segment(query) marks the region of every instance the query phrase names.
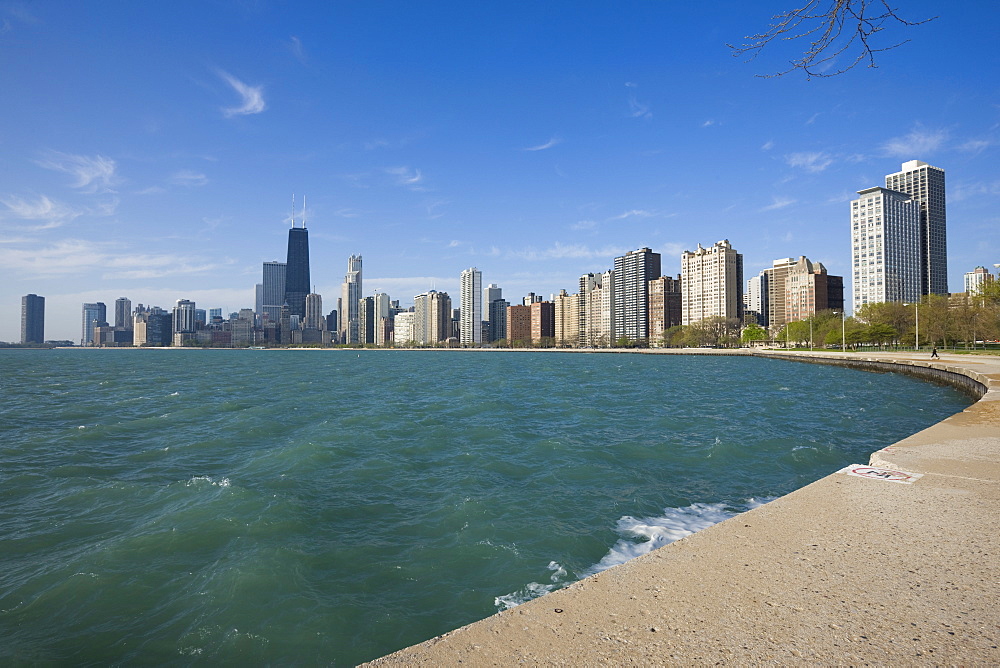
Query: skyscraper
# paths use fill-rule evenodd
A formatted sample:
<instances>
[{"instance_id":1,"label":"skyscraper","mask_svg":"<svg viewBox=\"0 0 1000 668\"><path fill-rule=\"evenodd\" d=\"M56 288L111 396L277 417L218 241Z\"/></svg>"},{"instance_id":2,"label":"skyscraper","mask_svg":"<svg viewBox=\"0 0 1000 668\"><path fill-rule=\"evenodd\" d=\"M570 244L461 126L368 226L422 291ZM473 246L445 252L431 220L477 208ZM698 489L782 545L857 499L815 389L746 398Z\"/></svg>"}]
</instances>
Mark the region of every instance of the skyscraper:
<instances>
[{"instance_id":1,"label":"skyscraper","mask_svg":"<svg viewBox=\"0 0 1000 668\"><path fill-rule=\"evenodd\" d=\"M482 303L482 273L475 266L461 272L460 287L461 310L460 315L460 341L463 346L474 346L482 344L482 316L483 312Z\"/></svg>"},{"instance_id":2,"label":"skyscraper","mask_svg":"<svg viewBox=\"0 0 1000 668\"><path fill-rule=\"evenodd\" d=\"M699 244L696 251L685 251L681 253L682 281L682 324L686 326L711 317L736 318L742 320L743 256L734 249L728 240L723 240L706 249Z\"/></svg>"},{"instance_id":3,"label":"skyscraper","mask_svg":"<svg viewBox=\"0 0 1000 668\"><path fill-rule=\"evenodd\" d=\"M488 322L489 341L492 342L505 338L506 334L506 309L509 303L502 298L502 289L495 284L489 284L484 291L484 312L485 318Z\"/></svg>"},{"instance_id":4,"label":"skyscraper","mask_svg":"<svg viewBox=\"0 0 1000 668\"><path fill-rule=\"evenodd\" d=\"M635 251L629 251L623 256L615 258L614 265L615 276L614 283L614 307L616 335L627 337L634 341L648 338L649 296L648 283L661 275L661 256L647 248L642 248Z\"/></svg>"},{"instance_id":5,"label":"skyscraper","mask_svg":"<svg viewBox=\"0 0 1000 668\"><path fill-rule=\"evenodd\" d=\"M193 338L196 327L196 306L195 302L185 299L177 300L173 313L173 319L172 326L174 346L182 346L187 339Z\"/></svg>"},{"instance_id":6,"label":"skyscraper","mask_svg":"<svg viewBox=\"0 0 1000 668\"><path fill-rule=\"evenodd\" d=\"M131 301L125 297L121 297L115 300L115 328L129 330L133 330L133 325L131 309Z\"/></svg>"},{"instance_id":7,"label":"skyscraper","mask_svg":"<svg viewBox=\"0 0 1000 668\"><path fill-rule=\"evenodd\" d=\"M767 327L767 310L768 306L767 283L767 274L762 271L759 275L750 277L747 281L744 296L744 312L747 323L754 322L759 325Z\"/></svg>"},{"instance_id":8,"label":"skyscraper","mask_svg":"<svg viewBox=\"0 0 1000 668\"><path fill-rule=\"evenodd\" d=\"M436 343L447 340L451 334L451 300L448 294L431 290L414 297L414 320L412 336L414 341L418 344Z\"/></svg>"},{"instance_id":9,"label":"skyscraper","mask_svg":"<svg viewBox=\"0 0 1000 668\"><path fill-rule=\"evenodd\" d=\"M858 192L859 198L852 201L852 253L853 267L852 298L855 309L867 303L918 301L921 295L922 276L921 247L921 205L909 195L880 187L872 187Z\"/></svg>"},{"instance_id":10,"label":"skyscraper","mask_svg":"<svg viewBox=\"0 0 1000 668\"><path fill-rule=\"evenodd\" d=\"M263 269L261 289L261 310L259 314L262 322L279 323L281 308L285 301L286 267L286 263L272 261L263 263Z\"/></svg>"},{"instance_id":11,"label":"skyscraper","mask_svg":"<svg viewBox=\"0 0 1000 668\"><path fill-rule=\"evenodd\" d=\"M292 227L289 231L287 252L284 302L288 304L290 315L296 315L303 319L305 318L305 297L311 290L309 257L308 233L303 220L302 227L296 228L293 216Z\"/></svg>"},{"instance_id":12,"label":"skyscraper","mask_svg":"<svg viewBox=\"0 0 1000 668\"><path fill-rule=\"evenodd\" d=\"M34 294L29 294L22 297L21 314L21 344L44 343L44 320L45 298Z\"/></svg>"},{"instance_id":13,"label":"skyscraper","mask_svg":"<svg viewBox=\"0 0 1000 668\"><path fill-rule=\"evenodd\" d=\"M359 343L358 322L358 307L362 292L362 255L353 255L349 258L347 271L342 287L340 324L341 336L341 341L345 343Z\"/></svg>"},{"instance_id":14,"label":"skyscraper","mask_svg":"<svg viewBox=\"0 0 1000 668\"><path fill-rule=\"evenodd\" d=\"M662 341L665 330L681 324L681 282L680 277L661 276L649 282L649 341Z\"/></svg>"},{"instance_id":15,"label":"skyscraper","mask_svg":"<svg viewBox=\"0 0 1000 668\"><path fill-rule=\"evenodd\" d=\"M993 276L984 266L978 266L972 271L965 273L963 278L964 292L970 295L975 294L981 291L983 287L994 280Z\"/></svg>"},{"instance_id":16,"label":"skyscraper","mask_svg":"<svg viewBox=\"0 0 1000 668\"><path fill-rule=\"evenodd\" d=\"M918 160L912 160L902 164L900 172L885 175L885 188L910 195L920 206L920 246L921 294L948 295L947 269L945 171Z\"/></svg>"},{"instance_id":17,"label":"skyscraper","mask_svg":"<svg viewBox=\"0 0 1000 668\"><path fill-rule=\"evenodd\" d=\"M785 298L785 287L788 274L796 264L796 260L792 258L781 258L773 261L770 268L763 270L761 274L764 278L761 283L762 289L766 289L766 309L764 313L766 320L766 326L776 331L788 322Z\"/></svg>"},{"instance_id":18,"label":"skyscraper","mask_svg":"<svg viewBox=\"0 0 1000 668\"><path fill-rule=\"evenodd\" d=\"M374 314L375 336L374 343L379 346L384 346L391 342L392 338L392 317L394 309L393 303L388 294L376 292L374 296ZM397 308L399 302L395 302Z\"/></svg>"},{"instance_id":19,"label":"skyscraper","mask_svg":"<svg viewBox=\"0 0 1000 668\"><path fill-rule=\"evenodd\" d=\"M315 293L311 293L306 295L305 302L306 312L304 320L304 327L307 329L315 329L320 330L325 329L325 319L323 315L322 299L321 295Z\"/></svg>"},{"instance_id":20,"label":"skyscraper","mask_svg":"<svg viewBox=\"0 0 1000 668\"><path fill-rule=\"evenodd\" d=\"M555 329L554 336L557 346L570 347L576 347L579 343L580 294L568 294L564 288L559 294L554 296L555 314Z\"/></svg>"},{"instance_id":21,"label":"skyscraper","mask_svg":"<svg viewBox=\"0 0 1000 668\"><path fill-rule=\"evenodd\" d=\"M81 345L92 345L94 342L94 330L95 326L104 324L107 320L107 312L106 305L102 302L95 303L84 303L82 307L82 330Z\"/></svg>"}]
</instances>

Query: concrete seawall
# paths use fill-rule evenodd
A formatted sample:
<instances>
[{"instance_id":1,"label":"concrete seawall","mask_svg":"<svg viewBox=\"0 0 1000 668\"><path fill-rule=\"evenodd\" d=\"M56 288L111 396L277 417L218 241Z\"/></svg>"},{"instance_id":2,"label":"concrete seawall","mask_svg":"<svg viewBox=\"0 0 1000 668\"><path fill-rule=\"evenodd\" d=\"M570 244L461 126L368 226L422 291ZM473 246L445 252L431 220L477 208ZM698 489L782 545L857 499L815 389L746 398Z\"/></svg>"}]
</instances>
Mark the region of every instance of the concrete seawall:
<instances>
[{"instance_id":1,"label":"concrete seawall","mask_svg":"<svg viewBox=\"0 0 1000 668\"><path fill-rule=\"evenodd\" d=\"M894 353L868 357L830 353L755 353L762 356L853 366L878 371L900 371L959 386L980 399L966 410L894 444L874 444L870 465L899 473L865 477L837 472L783 497L624 564L513 609L376 660L371 665L444 665L503 666L515 664L575 666L608 665L861 665L1000 665L1000 357L946 355L931 364L926 355ZM913 483L892 482L910 473Z\"/></svg>"}]
</instances>

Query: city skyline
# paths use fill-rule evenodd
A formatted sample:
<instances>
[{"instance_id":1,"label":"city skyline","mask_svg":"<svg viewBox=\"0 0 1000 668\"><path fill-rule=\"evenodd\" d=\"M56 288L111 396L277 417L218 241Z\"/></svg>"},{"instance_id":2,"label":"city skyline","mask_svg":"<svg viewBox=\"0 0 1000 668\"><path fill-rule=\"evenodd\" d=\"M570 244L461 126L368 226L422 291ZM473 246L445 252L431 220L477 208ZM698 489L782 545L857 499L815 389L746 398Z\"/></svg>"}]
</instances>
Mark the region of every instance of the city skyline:
<instances>
[{"instance_id":1,"label":"city skyline","mask_svg":"<svg viewBox=\"0 0 1000 668\"><path fill-rule=\"evenodd\" d=\"M308 193L312 281L328 312L335 306L347 257L365 256L365 297L377 290L407 304L431 289L459 296L461 270L475 266L515 304L528 291L546 295L575 290L582 274L607 272L616 256L647 246L663 256L662 274L678 274L681 251L729 238L745 259L744 277L754 276L778 258L804 256L851 280L850 201L910 160L923 160L948 172L948 290L961 291L965 272L1000 261L997 92L984 85L998 74L990 49L999 10L916 2L903 10L914 19L940 16L899 36L912 42L878 55L878 69L860 68L830 79L754 78L783 68L783 52L767 51L750 64L733 57L725 46L766 27L770 11L728 1L709 14L695 7L630 3L615 7L537 6L343 6L222 3L218 6L85 8L44 2L0 9L0 47L17 66L0 72L5 89L19 91L1 111L0 263L12 276L0 290L0 303L12 315L26 293L46 297L46 339L80 339L80 304L128 299L169 308L180 298L228 313L254 305L263 262L284 259L291 193ZM17 317L0 318L0 341L19 340Z\"/></svg>"}]
</instances>

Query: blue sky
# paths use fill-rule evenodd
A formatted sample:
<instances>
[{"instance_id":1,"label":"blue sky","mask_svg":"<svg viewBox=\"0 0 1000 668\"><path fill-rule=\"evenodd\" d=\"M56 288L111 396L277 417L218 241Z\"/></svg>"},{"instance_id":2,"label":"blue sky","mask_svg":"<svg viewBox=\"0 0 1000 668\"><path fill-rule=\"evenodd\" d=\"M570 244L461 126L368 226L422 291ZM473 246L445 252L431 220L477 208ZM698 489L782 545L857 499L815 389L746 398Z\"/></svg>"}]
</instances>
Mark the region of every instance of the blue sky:
<instances>
[{"instance_id":1,"label":"blue sky","mask_svg":"<svg viewBox=\"0 0 1000 668\"><path fill-rule=\"evenodd\" d=\"M580 274L608 270L617 254L646 245L663 254L664 273L679 273L679 252L726 238L743 254L747 278L778 258L805 255L837 274L849 276L849 202L858 189L878 185L905 160L920 159L947 170L950 289L960 292L963 272L1000 261L1000 79L995 51L1000 5L994 2L907 2L906 18L941 17L905 31L886 31L884 44L910 38L911 42L879 55L876 69L860 67L837 77L809 80L797 73L767 80L753 75L780 70L804 45L779 44L748 64L725 47L767 26L770 16L795 2L338 2L207 1L203 2L0 2L0 314L0 340L19 340L20 296L32 292L46 297L46 338L79 340L81 302L129 299L170 308L178 298L194 299L200 308L250 308L263 261L283 259L292 198L307 195L313 283L332 309L351 253L364 255L364 294L379 290L406 304L429 287L457 294L460 271L475 265L513 301L528 293L574 292Z\"/></svg>"}]
</instances>

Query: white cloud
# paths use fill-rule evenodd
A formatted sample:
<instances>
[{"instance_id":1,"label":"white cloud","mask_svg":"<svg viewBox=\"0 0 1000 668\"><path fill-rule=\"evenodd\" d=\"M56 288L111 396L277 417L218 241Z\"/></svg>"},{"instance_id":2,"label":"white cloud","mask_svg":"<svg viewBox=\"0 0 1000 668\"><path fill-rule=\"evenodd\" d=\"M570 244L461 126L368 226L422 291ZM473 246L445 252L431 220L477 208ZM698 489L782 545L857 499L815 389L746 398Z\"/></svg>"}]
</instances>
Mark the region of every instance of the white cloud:
<instances>
[{"instance_id":1,"label":"white cloud","mask_svg":"<svg viewBox=\"0 0 1000 668\"><path fill-rule=\"evenodd\" d=\"M118 182L115 160L99 155L93 157L63 153L55 151L48 151L42 159L35 161L38 165L44 168L69 174L75 178L72 187L80 189L87 193L110 192L112 187Z\"/></svg>"},{"instance_id":2,"label":"white cloud","mask_svg":"<svg viewBox=\"0 0 1000 668\"><path fill-rule=\"evenodd\" d=\"M599 249L592 249L580 244L564 244L556 242L554 246L548 249L540 250L530 248L518 251L507 252L509 257L532 260L583 259L592 259L603 258L609 260L624 253L623 249L616 247L607 247Z\"/></svg>"},{"instance_id":3,"label":"white cloud","mask_svg":"<svg viewBox=\"0 0 1000 668\"><path fill-rule=\"evenodd\" d=\"M539 151L548 149L553 147L562 142L561 138L556 137L552 137L548 142L535 146L527 147L521 150L528 151Z\"/></svg>"},{"instance_id":4,"label":"white cloud","mask_svg":"<svg viewBox=\"0 0 1000 668\"><path fill-rule=\"evenodd\" d=\"M293 35L289 39L288 47L290 51L300 62L304 63L308 60L302 43L298 37Z\"/></svg>"},{"instance_id":5,"label":"white cloud","mask_svg":"<svg viewBox=\"0 0 1000 668\"><path fill-rule=\"evenodd\" d=\"M957 148L962 151L978 154L996 143L992 140L986 139L975 139L973 140L969 140L961 144Z\"/></svg>"},{"instance_id":6,"label":"white cloud","mask_svg":"<svg viewBox=\"0 0 1000 668\"><path fill-rule=\"evenodd\" d=\"M816 173L821 172L833 163L833 158L828 154L824 152L799 152L785 155L784 157L787 164L792 167L802 168L811 173Z\"/></svg>"},{"instance_id":7,"label":"white cloud","mask_svg":"<svg viewBox=\"0 0 1000 668\"><path fill-rule=\"evenodd\" d=\"M250 86L219 69L218 75L230 85L242 98L241 105L237 107L223 108L222 112L227 118L239 115L248 115L262 113L266 108L266 103L263 97L263 86Z\"/></svg>"},{"instance_id":8,"label":"white cloud","mask_svg":"<svg viewBox=\"0 0 1000 668\"><path fill-rule=\"evenodd\" d=\"M570 229L577 231L591 230L596 228L598 224L597 221L591 220L582 220L568 226Z\"/></svg>"},{"instance_id":9,"label":"white cloud","mask_svg":"<svg viewBox=\"0 0 1000 668\"><path fill-rule=\"evenodd\" d=\"M761 146L761 150L764 151L768 151L772 149L775 145L775 142L772 140L770 140Z\"/></svg>"},{"instance_id":10,"label":"white cloud","mask_svg":"<svg viewBox=\"0 0 1000 668\"><path fill-rule=\"evenodd\" d=\"M960 201L980 197L990 197L1000 195L1000 181L987 182L979 181L980 182L960 183L950 189L948 197L953 201Z\"/></svg>"},{"instance_id":11,"label":"white cloud","mask_svg":"<svg viewBox=\"0 0 1000 668\"><path fill-rule=\"evenodd\" d=\"M451 241L450 241L447 247L450 248L454 248L458 247L462 245L462 242L457 240L453 240Z\"/></svg>"},{"instance_id":12,"label":"white cloud","mask_svg":"<svg viewBox=\"0 0 1000 668\"><path fill-rule=\"evenodd\" d=\"M702 122L701 126L702 128L706 128L715 125L717 122L713 119L709 119L703 122Z\"/></svg>"},{"instance_id":13,"label":"white cloud","mask_svg":"<svg viewBox=\"0 0 1000 668\"><path fill-rule=\"evenodd\" d=\"M948 138L948 132L944 130L927 130L918 125L909 133L901 137L892 138L883 144L882 148L885 155L905 159L919 159L925 157L941 148Z\"/></svg>"},{"instance_id":14,"label":"white cloud","mask_svg":"<svg viewBox=\"0 0 1000 668\"><path fill-rule=\"evenodd\" d=\"M652 118L652 113L648 104L639 102L635 94L630 92L628 99L629 111L629 116L633 118ZM627 88L634 89L638 87L636 83L626 82L625 85Z\"/></svg>"},{"instance_id":15,"label":"white cloud","mask_svg":"<svg viewBox=\"0 0 1000 668\"><path fill-rule=\"evenodd\" d=\"M657 212L653 212L645 210L640 210L632 209L615 216L608 218L608 220L622 220L633 217L645 218L655 216Z\"/></svg>"},{"instance_id":16,"label":"white cloud","mask_svg":"<svg viewBox=\"0 0 1000 668\"><path fill-rule=\"evenodd\" d=\"M385 173L396 177L396 184L409 188L412 190L421 191L425 189L416 185L422 182L424 178L419 169L412 169L406 166L386 168Z\"/></svg>"},{"instance_id":17,"label":"white cloud","mask_svg":"<svg viewBox=\"0 0 1000 668\"><path fill-rule=\"evenodd\" d=\"M208 184L208 179L206 175L192 170L181 170L171 175L170 182L176 185L191 187L199 187Z\"/></svg>"},{"instance_id":18,"label":"white cloud","mask_svg":"<svg viewBox=\"0 0 1000 668\"><path fill-rule=\"evenodd\" d=\"M771 204L759 209L760 212L763 212L781 209L794 204L797 200L786 198L773 197Z\"/></svg>"},{"instance_id":19,"label":"white cloud","mask_svg":"<svg viewBox=\"0 0 1000 668\"><path fill-rule=\"evenodd\" d=\"M206 272L221 267L217 262L208 262L185 255L153 254L138 254L121 250L113 245L77 239L64 239L45 246L25 248L0 247L0 264L28 278L59 276L81 276L85 271L100 272L103 279L143 279Z\"/></svg>"},{"instance_id":20,"label":"white cloud","mask_svg":"<svg viewBox=\"0 0 1000 668\"><path fill-rule=\"evenodd\" d=\"M0 203L7 207L9 216L3 216L23 221L35 221L39 224L26 227L22 229L39 230L58 227L70 222L84 213L84 211L73 208L42 195L35 201L29 201L13 196L4 199L0 199Z\"/></svg>"}]
</instances>

